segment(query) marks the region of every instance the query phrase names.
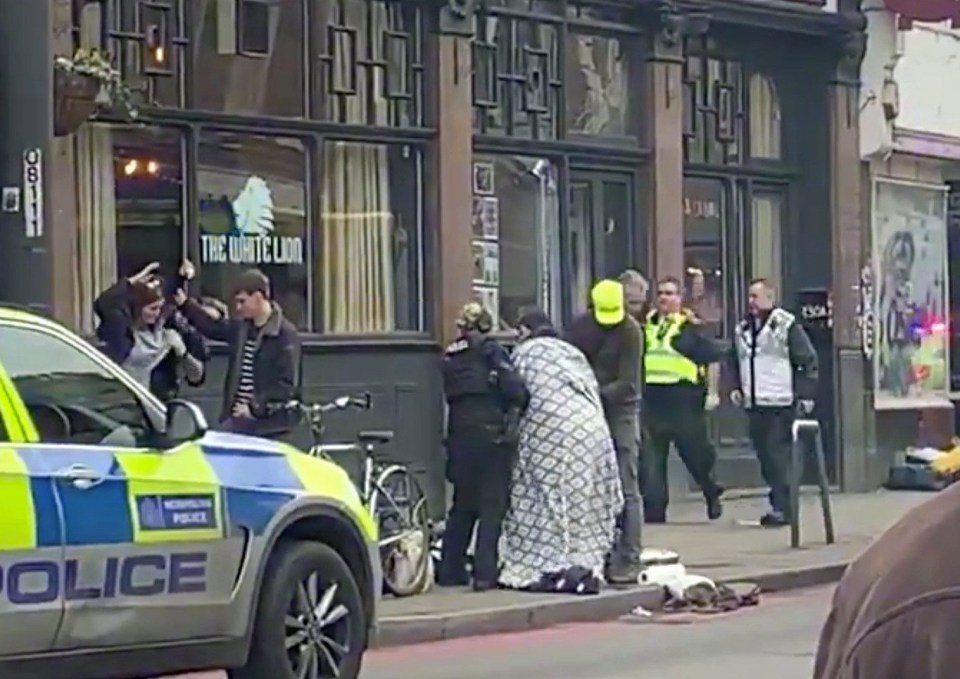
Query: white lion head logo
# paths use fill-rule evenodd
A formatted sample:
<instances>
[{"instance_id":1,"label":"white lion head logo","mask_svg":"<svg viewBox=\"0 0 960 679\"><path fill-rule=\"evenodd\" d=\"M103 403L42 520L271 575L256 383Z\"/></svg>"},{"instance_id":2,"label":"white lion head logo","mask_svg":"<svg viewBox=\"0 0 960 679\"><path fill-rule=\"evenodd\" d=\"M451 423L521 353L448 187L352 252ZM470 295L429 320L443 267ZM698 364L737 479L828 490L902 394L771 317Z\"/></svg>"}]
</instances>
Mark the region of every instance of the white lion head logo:
<instances>
[{"instance_id":1,"label":"white lion head logo","mask_svg":"<svg viewBox=\"0 0 960 679\"><path fill-rule=\"evenodd\" d=\"M236 229L241 235L258 236L268 235L274 231L274 204L271 190L263 178L256 176L252 176L247 180L243 189L232 203Z\"/></svg>"}]
</instances>

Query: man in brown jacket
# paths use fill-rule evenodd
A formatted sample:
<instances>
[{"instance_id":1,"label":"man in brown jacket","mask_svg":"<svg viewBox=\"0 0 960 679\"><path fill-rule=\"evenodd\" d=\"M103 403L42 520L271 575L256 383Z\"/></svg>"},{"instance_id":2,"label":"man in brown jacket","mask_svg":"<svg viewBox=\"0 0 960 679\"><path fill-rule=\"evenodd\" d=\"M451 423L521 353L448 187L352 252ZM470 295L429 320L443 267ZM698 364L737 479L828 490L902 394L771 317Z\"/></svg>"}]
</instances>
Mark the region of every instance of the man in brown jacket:
<instances>
[{"instance_id":1,"label":"man in brown jacket","mask_svg":"<svg viewBox=\"0 0 960 679\"><path fill-rule=\"evenodd\" d=\"M960 541L957 537L957 528L960 524L960 487L959 483L943 491L937 496L909 513L885 533L850 566L837 588L830 613L822 631L815 666L814 679L957 679L960 675Z\"/></svg>"}]
</instances>

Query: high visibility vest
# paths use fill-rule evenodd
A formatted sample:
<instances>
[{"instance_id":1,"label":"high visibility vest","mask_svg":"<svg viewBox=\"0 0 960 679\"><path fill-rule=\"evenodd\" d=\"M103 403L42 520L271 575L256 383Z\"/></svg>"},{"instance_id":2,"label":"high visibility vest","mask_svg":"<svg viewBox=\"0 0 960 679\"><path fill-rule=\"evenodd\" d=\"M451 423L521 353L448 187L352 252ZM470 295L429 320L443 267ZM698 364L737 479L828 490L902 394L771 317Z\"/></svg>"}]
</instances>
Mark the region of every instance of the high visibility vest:
<instances>
[{"instance_id":1,"label":"high visibility vest","mask_svg":"<svg viewBox=\"0 0 960 679\"><path fill-rule=\"evenodd\" d=\"M675 350L671 343L682 331L685 319L674 320L662 319L655 323L653 319L655 314L651 314L645 326L644 374L646 384L655 384L666 385L684 382L698 384L701 380L701 372L698 365Z\"/></svg>"}]
</instances>

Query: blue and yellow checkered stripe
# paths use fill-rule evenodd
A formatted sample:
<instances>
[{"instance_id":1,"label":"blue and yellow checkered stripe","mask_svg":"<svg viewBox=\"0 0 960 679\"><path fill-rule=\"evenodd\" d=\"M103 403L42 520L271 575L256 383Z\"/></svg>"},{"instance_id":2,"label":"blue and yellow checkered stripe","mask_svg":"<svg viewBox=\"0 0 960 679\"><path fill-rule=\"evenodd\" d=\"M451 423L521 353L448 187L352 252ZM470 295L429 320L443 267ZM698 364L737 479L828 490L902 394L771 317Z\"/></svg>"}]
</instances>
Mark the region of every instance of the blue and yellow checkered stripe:
<instances>
[{"instance_id":1,"label":"blue and yellow checkered stripe","mask_svg":"<svg viewBox=\"0 0 960 679\"><path fill-rule=\"evenodd\" d=\"M48 547L117 544L148 544L215 540L228 536L236 527L260 536L283 506L304 493L336 498L356 498L356 493L345 474L323 473L318 461L281 443L210 433L202 443L194 443L166 452L113 451L95 446L76 448L29 443L0 445L0 552ZM144 525L138 503L144 498L174 498L179 497L212 498L212 520L203 527L184 526L168 529ZM58 476L57 471L81 463L107 480L87 490L76 489ZM355 516L371 536L372 522L363 511Z\"/></svg>"}]
</instances>

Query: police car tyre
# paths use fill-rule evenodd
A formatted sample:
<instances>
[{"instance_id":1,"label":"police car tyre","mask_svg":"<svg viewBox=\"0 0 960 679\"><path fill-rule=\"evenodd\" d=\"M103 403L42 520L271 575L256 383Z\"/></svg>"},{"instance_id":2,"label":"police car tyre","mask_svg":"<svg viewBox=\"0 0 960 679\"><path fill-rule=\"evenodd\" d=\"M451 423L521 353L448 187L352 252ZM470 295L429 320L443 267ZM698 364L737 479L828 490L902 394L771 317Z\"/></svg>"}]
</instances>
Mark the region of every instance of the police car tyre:
<instances>
[{"instance_id":1,"label":"police car tyre","mask_svg":"<svg viewBox=\"0 0 960 679\"><path fill-rule=\"evenodd\" d=\"M261 588L248 664L244 668L231 672L231 679L319 679L323 678L356 679L359 675L363 652L367 644L367 629L362 596L354 574L340 555L328 545L310 541L280 542L270 559ZM304 669L304 662L318 664Z\"/></svg>"}]
</instances>

